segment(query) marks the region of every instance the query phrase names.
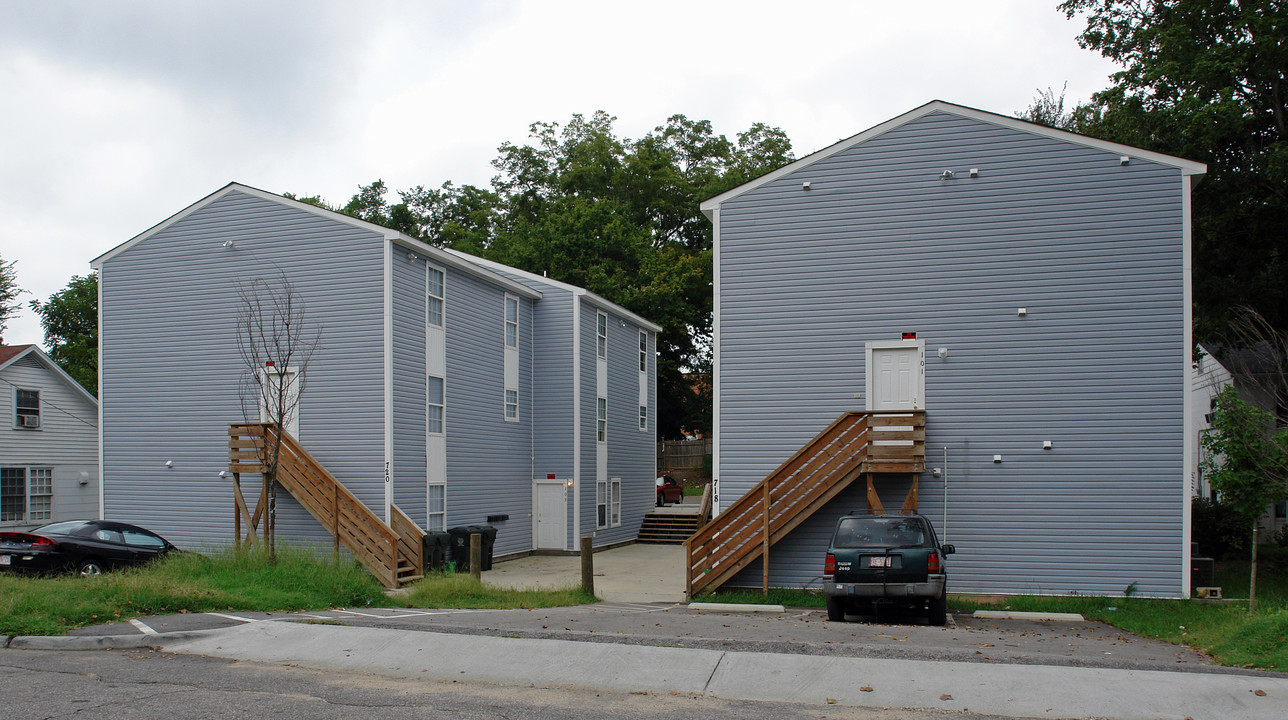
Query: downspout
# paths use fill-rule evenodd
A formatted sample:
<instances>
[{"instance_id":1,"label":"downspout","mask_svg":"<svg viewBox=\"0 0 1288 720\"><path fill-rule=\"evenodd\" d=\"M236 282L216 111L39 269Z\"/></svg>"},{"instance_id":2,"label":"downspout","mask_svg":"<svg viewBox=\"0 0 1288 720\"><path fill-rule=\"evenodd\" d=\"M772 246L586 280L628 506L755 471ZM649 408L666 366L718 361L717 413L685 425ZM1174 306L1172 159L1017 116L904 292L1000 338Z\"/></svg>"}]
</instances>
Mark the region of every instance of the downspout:
<instances>
[{"instance_id":1,"label":"downspout","mask_svg":"<svg viewBox=\"0 0 1288 720\"><path fill-rule=\"evenodd\" d=\"M572 449L573 453L572 479L574 541L581 537L581 467L582 463L581 422L581 342L580 323L581 293L575 292L571 296L572 305L572 361L573 409L572 425L573 437Z\"/></svg>"}]
</instances>

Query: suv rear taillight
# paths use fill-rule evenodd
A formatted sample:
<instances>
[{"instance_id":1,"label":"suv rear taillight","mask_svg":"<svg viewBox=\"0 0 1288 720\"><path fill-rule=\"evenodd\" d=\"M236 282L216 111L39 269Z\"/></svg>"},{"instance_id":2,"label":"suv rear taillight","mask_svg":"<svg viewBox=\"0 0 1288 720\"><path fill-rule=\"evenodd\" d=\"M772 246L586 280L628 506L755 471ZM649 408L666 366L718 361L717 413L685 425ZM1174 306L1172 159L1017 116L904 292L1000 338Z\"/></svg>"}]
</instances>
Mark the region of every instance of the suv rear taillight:
<instances>
[{"instance_id":1,"label":"suv rear taillight","mask_svg":"<svg viewBox=\"0 0 1288 720\"><path fill-rule=\"evenodd\" d=\"M927 557L927 567L928 573L934 574L938 574L942 572L942 568L940 556L939 552L931 551Z\"/></svg>"},{"instance_id":2,"label":"suv rear taillight","mask_svg":"<svg viewBox=\"0 0 1288 720\"><path fill-rule=\"evenodd\" d=\"M836 565L835 555L832 553L827 553L825 559L824 575L830 576L835 575Z\"/></svg>"}]
</instances>

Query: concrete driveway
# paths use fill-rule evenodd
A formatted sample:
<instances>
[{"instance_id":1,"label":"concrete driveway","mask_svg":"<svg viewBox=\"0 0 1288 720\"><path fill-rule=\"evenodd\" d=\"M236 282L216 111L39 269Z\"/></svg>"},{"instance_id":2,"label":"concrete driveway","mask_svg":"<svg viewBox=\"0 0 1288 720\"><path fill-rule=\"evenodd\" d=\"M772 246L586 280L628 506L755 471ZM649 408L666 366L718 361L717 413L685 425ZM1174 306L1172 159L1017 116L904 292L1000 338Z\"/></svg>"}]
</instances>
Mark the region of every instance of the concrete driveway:
<instances>
[{"instance_id":1,"label":"concrete driveway","mask_svg":"<svg viewBox=\"0 0 1288 720\"><path fill-rule=\"evenodd\" d=\"M685 549L680 545L633 544L594 553L594 579L596 595L607 602L638 603L676 603L685 601ZM581 585L581 562L579 556L535 555L494 563L492 570L480 574L485 584L508 589L554 589Z\"/></svg>"}]
</instances>

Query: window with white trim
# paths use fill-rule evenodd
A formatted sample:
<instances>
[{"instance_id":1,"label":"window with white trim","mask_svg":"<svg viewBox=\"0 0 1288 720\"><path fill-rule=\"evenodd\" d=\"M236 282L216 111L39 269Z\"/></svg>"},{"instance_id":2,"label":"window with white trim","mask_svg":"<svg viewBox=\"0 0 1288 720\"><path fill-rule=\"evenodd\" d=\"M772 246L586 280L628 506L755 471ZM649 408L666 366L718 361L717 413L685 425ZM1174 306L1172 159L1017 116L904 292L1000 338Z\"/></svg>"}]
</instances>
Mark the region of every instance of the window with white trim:
<instances>
[{"instance_id":1,"label":"window with white trim","mask_svg":"<svg viewBox=\"0 0 1288 720\"><path fill-rule=\"evenodd\" d=\"M36 390L15 389L15 414L14 423L16 428L35 429L40 428L40 392Z\"/></svg>"},{"instance_id":2,"label":"window with white trim","mask_svg":"<svg viewBox=\"0 0 1288 720\"><path fill-rule=\"evenodd\" d=\"M611 480L611 495L610 500L611 504L610 513L611 526L618 527L621 525L621 480L616 478Z\"/></svg>"},{"instance_id":3,"label":"window with white trim","mask_svg":"<svg viewBox=\"0 0 1288 720\"><path fill-rule=\"evenodd\" d=\"M0 523L30 524L50 520L52 516L53 469L46 467L0 467Z\"/></svg>"},{"instance_id":4,"label":"window with white trim","mask_svg":"<svg viewBox=\"0 0 1288 720\"><path fill-rule=\"evenodd\" d=\"M505 346L509 348L517 348L518 344L518 298L510 295L505 295L505 323L504 327L505 339Z\"/></svg>"},{"instance_id":5,"label":"window with white trim","mask_svg":"<svg viewBox=\"0 0 1288 720\"><path fill-rule=\"evenodd\" d=\"M508 389L505 392L505 419L508 421L516 421L519 419L518 412L518 390Z\"/></svg>"},{"instance_id":6,"label":"window with white trim","mask_svg":"<svg viewBox=\"0 0 1288 720\"><path fill-rule=\"evenodd\" d=\"M608 484L606 480L596 480L596 527L600 529L608 527Z\"/></svg>"},{"instance_id":7,"label":"window with white trim","mask_svg":"<svg viewBox=\"0 0 1288 720\"><path fill-rule=\"evenodd\" d=\"M444 434L445 403L444 390L444 378L435 376L427 376L427 431L431 434Z\"/></svg>"},{"instance_id":8,"label":"window with white trim","mask_svg":"<svg viewBox=\"0 0 1288 720\"><path fill-rule=\"evenodd\" d=\"M606 351L607 347L607 326L608 316L602 312L597 312L597 357L606 359L607 355Z\"/></svg>"},{"instance_id":9,"label":"window with white trim","mask_svg":"<svg viewBox=\"0 0 1288 720\"><path fill-rule=\"evenodd\" d=\"M444 286L445 276L443 270L427 265L427 325L435 327L443 327L444 321Z\"/></svg>"},{"instance_id":10,"label":"window with white trim","mask_svg":"<svg viewBox=\"0 0 1288 720\"><path fill-rule=\"evenodd\" d=\"M648 371L648 336L646 331L641 330L639 334L640 342L639 371L643 373Z\"/></svg>"},{"instance_id":11,"label":"window with white trim","mask_svg":"<svg viewBox=\"0 0 1288 720\"><path fill-rule=\"evenodd\" d=\"M607 419L606 398L600 396L597 400L597 435L596 439L598 443L602 443L606 442L606 421Z\"/></svg>"},{"instance_id":12,"label":"window with white trim","mask_svg":"<svg viewBox=\"0 0 1288 720\"><path fill-rule=\"evenodd\" d=\"M436 484L428 485L427 503L427 531L445 531L445 484Z\"/></svg>"},{"instance_id":13,"label":"window with white trim","mask_svg":"<svg viewBox=\"0 0 1288 720\"><path fill-rule=\"evenodd\" d=\"M639 405L639 431L645 431L648 429L648 409L646 405Z\"/></svg>"}]
</instances>

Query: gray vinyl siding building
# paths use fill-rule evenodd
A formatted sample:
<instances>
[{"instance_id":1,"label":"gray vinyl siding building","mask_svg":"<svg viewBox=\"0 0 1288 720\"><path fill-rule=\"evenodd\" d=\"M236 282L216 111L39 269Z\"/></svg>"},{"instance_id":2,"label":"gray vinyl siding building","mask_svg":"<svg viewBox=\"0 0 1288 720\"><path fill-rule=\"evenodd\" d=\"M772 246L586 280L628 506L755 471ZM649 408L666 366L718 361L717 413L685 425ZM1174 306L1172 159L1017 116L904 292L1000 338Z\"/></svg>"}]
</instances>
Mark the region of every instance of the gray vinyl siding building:
<instances>
[{"instance_id":1,"label":"gray vinyl siding building","mask_svg":"<svg viewBox=\"0 0 1288 720\"><path fill-rule=\"evenodd\" d=\"M1189 192L1204 166L937 101L839 143L702 204L716 229L715 449L718 507L727 507L842 413L872 401L868 343L922 347L927 471L920 476L920 510L959 551L950 560L951 592L1115 595L1128 590L1159 597L1189 596L1189 433L1186 428L1190 334ZM865 493L856 484L770 550L770 582L780 586L817 586L834 519L845 511L866 508ZM898 508L909 486L906 477L877 482L885 506ZM759 562L731 584L760 585Z\"/></svg>"},{"instance_id":2,"label":"gray vinyl siding building","mask_svg":"<svg viewBox=\"0 0 1288 720\"><path fill-rule=\"evenodd\" d=\"M0 347L0 529L28 529L51 522L95 518L98 512L98 424L96 399L67 374L36 345Z\"/></svg>"},{"instance_id":3,"label":"gray vinyl siding building","mask_svg":"<svg viewBox=\"0 0 1288 720\"><path fill-rule=\"evenodd\" d=\"M288 278L306 305L306 324L321 331L321 347L312 358L298 410L298 437L302 445L368 507L387 520L391 503L429 530L488 523L498 528L495 555L522 553L538 548L534 507L537 452L571 459L574 440L566 413L572 406L572 328L560 335L555 318L570 313L572 292L545 303L541 291L507 277L466 256L447 252L376 225L233 183L94 261L100 277L100 421L103 427L102 512L106 517L143 524L183 547L226 544L233 538L232 487L219 473L228 466L227 424L259 419L257 405L244 416L237 385L244 369L237 347L238 288L252 278ZM278 532L293 542L330 544L329 535L287 493L279 493ZM570 501L563 516L558 551L575 548ZM632 480L652 492L652 467Z\"/></svg>"},{"instance_id":4,"label":"gray vinyl siding building","mask_svg":"<svg viewBox=\"0 0 1288 720\"><path fill-rule=\"evenodd\" d=\"M540 381L534 389L535 417L533 452L534 480L562 482L567 489L565 499L573 518L566 535L567 549L575 549L578 537L593 537L596 548L634 540L644 517L654 506L656 466L656 335L662 328L586 290L473 257L473 261L542 293L534 309L533 360ZM606 354L603 380L606 400L605 439L600 448L597 418L600 383L598 317L605 316ZM606 522L600 524L599 483L606 485ZM612 494L614 479L620 483L620 499L614 504ZM639 405L644 404L647 416L641 429ZM641 373L641 336L646 345Z\"/></svg>"}]
</instances>

